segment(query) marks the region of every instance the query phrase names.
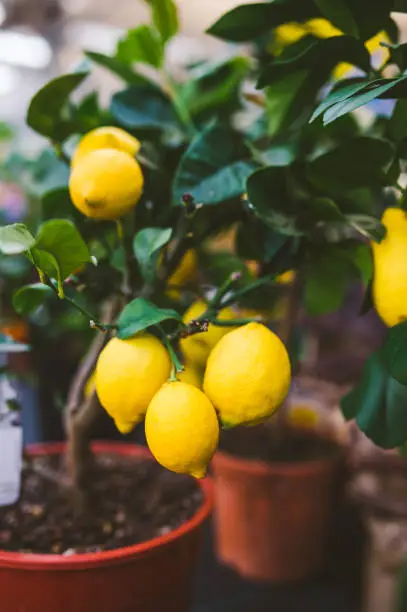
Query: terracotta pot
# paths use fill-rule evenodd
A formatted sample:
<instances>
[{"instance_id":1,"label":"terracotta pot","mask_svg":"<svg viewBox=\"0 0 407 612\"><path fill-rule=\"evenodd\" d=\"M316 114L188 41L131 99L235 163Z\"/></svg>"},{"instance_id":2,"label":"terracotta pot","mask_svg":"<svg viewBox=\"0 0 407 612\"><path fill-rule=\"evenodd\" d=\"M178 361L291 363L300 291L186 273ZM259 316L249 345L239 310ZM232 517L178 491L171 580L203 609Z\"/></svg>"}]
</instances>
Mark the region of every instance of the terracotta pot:
<instances>
[{"instance_id":1,"label":"terracotta pot","mask_svg":"<svg viewBox=\"0 0 407 612\"><path fill-rule=\"evenodd\" d=\"M342 453L338 447L338 452L320 459L306 462L291 463L277 462L273 464L261 461L242 458L222 452L217 453L213 462L215 505L215 528L217 553L220 561L232 567L246 578L262 581L288 582L302 579L322 568L325 558L336 501L344 465Z\"/></svg>"},{"instance_id":2,"label":"terracotta pot","mask_svg":"<svg viewBox=\"0 0 407 612\"><path fill-rule=\"evenodd\" d=\"M211 487L209 480L200 481L203 498L202 505L191 519L169 533L140 544L110 551L72 556L15 553L0 551L0 612L186 612L189 608L189 591L200 542L201 528L212 508ZM94 447L95 452L128 456L152 458L145 448L118 443L96 443ZM32 455L59 454L64 451L64 444L43 444L28 448Z\"/></svg>"}]
</instances>

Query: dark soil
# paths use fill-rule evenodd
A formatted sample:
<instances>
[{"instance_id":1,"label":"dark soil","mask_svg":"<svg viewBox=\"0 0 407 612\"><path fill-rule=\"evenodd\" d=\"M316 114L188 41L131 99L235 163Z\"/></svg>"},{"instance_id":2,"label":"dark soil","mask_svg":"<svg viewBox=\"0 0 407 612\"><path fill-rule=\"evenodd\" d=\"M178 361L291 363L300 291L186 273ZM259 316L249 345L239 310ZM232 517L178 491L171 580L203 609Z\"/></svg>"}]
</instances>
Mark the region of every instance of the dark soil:
<instances>
[{"instance_id":1,"label":"dark soil","mask_svg":"<svg viewBox=\"0 0 407 612\"><path fill-rule=\"evenodd\" d=\"M284 439L277 444L272 435L271 428L264 425L249 427L238 427L222 432L220 444L220 448L228 453L249 459L271 462L303 462L315 460L338 453L338 447L332 442L304 432L289 430L285 432Z\"/></svg>"},{"instance_id":2,"label":"dark soil","mask_svg":"<svg viewBox=\"0 0 407 612\"><path fill-rule=\"evenodd\" d=\"M92 510L88 518L79 520L75 518L66 490L37 472L51 469L62 472L63 459L59 457L43 457L34 459L24 468L21 498L17 504L0 509L0 548L4 550L61 554L67 555L113 549L143 542L171 531L192 517L202 502L202 494L194 479L169 472L155 463L137 458L122 458L103 456L98 461L93 479L92 486L94 492Z\"/></svg>"}]
</instances>

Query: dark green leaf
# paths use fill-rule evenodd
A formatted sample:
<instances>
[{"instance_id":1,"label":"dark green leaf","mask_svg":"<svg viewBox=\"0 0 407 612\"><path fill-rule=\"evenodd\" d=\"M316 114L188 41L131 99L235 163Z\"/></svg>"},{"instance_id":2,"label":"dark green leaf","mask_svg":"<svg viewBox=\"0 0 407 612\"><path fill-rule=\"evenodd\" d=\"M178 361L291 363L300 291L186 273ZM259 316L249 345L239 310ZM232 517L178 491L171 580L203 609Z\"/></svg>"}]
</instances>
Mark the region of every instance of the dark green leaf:
<instances>
[{"instance_id":1,"label":"dark green leaf","mask_svg":"<svg viewBox=\"0 0 407 612\"><path fill-rule=\"evenodd\" d=\"M361 381L342 401L342 411L347 419L355 418L359 427L375 444L388 449L402 446L407 438L407 386L402 385L389 374L382 353L379 351L370 357L365 366Z\"/></svg>"},{"instance_id":2,"label":"dark green leaf","mask_svg":"<svg viewBox=\"0 0 407 612\"><path fill-rule=\"evenodd\" d=\"M358 37L358 27L351 11L345 0L314 0L324 17L339 29L350 36Z\"/></svg>"},{"instance_id":3,"label":"dark green leaf","mask_svg":"<svg viewBox=\"0 0 407 612\"><path fill-rule=\"evenodd\" d=\"M16 224L0 227L0 251L6 255L16 255L24 253L34 245L35 239L24 224L18 223Z\"/></svg>"},{"instance_id":4,"label":"dark green leaf","mask_svg":"<svg viewBox=\"0 0 407 612\"><path fill-rule=\"evenodd\" d=\"M145 228L137 233L133 242L133 250L140 267L143 276L146 281L154 279L159 251L171 240L172 228Z\"/></svg>"},{"instance_id":5,"label":"dark green leaf","mask_svg":"<svg viewBox=\"0 0 407 612\"><path fill-rule=\"evenodd\" d=\"M266 89L267 132L269 136L273 136L283 129L291 125L298 117L302 115L307 104L314 99L316 93L319 88L320 83L315 84L310 78L308 70L300 70L283 76Z\"/></svg>"},{"instance_id":6,"label":"dark green leaf","mask_svg":"<svg viewBox=\"0 0 407 612\"><path fill-rule=\"evenodd\" d=\"M55 263L52 258L57 262L61 280L65 279L84 264L90 261L90 254L88 248L73 223L67 220L52 220L45 223L41 226L34 246L31 250L35 261L39 267L55 279L55 273L49 274L49 265L55 268ZM51 260L48 255L52 256Z\"/></svg>"},{"instance_id":7,"label":"dark green leaf","mask_svg":"<svg viewBox=\"0 0 407 612\"><path fill-rule=\"evenodd\" d=\"M371 282L373 274L373 267L372 254L370 246L364 243L355 241L350 243L345 246L346 252L352 260L356 267L358 268L361 275L362 282L367 286Z\"/></svg>"},{"instance_id":8,"label":"dark green leaf","mask_svg":"<svg viewBox=\"0 0 407 612\"><path fill-rule=\"evenodd\" d=\"M388 123L388 129L389 135L393 140L398 141L403 140L407 138L407 123L406 119L407 113L407 100L399 100L395 106L394 110L390 119Z\"/></svg>"},{"instance_id":9,"label":"dark green leaf","mask_svg":"<svg viewBox=\"0 0 407 612\"><path fill-rule=\"evenodd\" d=\"M43 214L46 219L61 218L70 218L75 221L82 221L83 216L73 205L70 196L68 187L60 187L46 192L41 199L41 203Z\"/></svg>"},{"instance_id":10,"label":"dark green leaf","mask_svg":"<svg viewBox=\"0 0 407 612\"><path fill-rule=\"evenodd\" d=\"M247 177L254 168L253 164L241 159L244 155L248 155L239 135L227 127L214 126L207 129L194 138L181 160L173 182L173 201L175 205L180 205L183 193L191 193L198 202L205 205L216 204L243 194Z\"/></svg>"},{"instance_id":11,"label":"dark green leaf","mask_svg":"<svg viewBox=\"0 0 407 612\"><path fill-rule=\"evenodd\" d=\"M275 0L265 3L256 3L245 5L240 5L223 15L214 25L209 28L208 33L223 39L235 42L244 42L256 39L262 35L268 33L276 26L292 21L302 22L312 17L319 16L320 14L314 3L304 0L299 3L298 0Z\"/></svg>"},{"instance_id":12,"label":"dark green leaf","mask_svg":"<svg viewBox=\"0 0 407 612\"><path fill-rule=\"evenodd\" d=\"M345 85L343 82L339 82L337 86L332 89L331 91L318 106L311 117L310 122L313 122L316 118L325 113L326 110L331 107L350 98L355 94L366 88L367 84L364 79L361 83L358 78L353 80L355 81Z\"/></svg>"},{"instance_id":13,"label":"dark green leaf","mask_svg":"<svg viewBox=\"0 0 407 612\"><path fill-rule=\"evenodd\" d=\"M116 55L117 59L127 64L131 64L137 62L147 64L157 68L161 68L164 58L164 47L160 36L156 29L148 25L142 25L138 27L127 31L125 37L118 42Z\"/></svg>"},{"instance_id":14,"label":"dark green leaf","mask_svg":"<svg viewBox=\"0 0 407 612\"><path fill-rule=\"evenodd\" d=\"M297 210L288 205L287 182L284 168L272 167L267 167L256 171L248 178L246 187L249 203L249 207L267 226L276 231L287 236L298 236L303 234L303 230L299 227Z\"/></svg>"},{"instance_id":15,"label":"dark green leaf","mask_svg":"<svg viewBox=\"0 0 407 612\"><path fill-rule=\"evenodd\" d=\"M390 374L398 381L402 384L407 384L407 322L401 322L388 330L383 347L383 357Z\"/></svg>"},{"instance_id":16,"label":"dark green leaf","mask_svg":"<svg viewBox=\"0 0 407 612\"><path fill-rule=\"evenodd\" d=\"M325 126L342 116L361 107L378 98L385 97L395 98L400 97L406 97L406 93L403 88L398 92L398 88L406 85L407 75L391 79L381 79L377 81L367 82L365 88L341 101L332 105L325 111L323 119Z\"/></svg>"},{"instance_id":17,"label":"dark green leaf","mask_svg":"<svg viewBox=\"0 0 407 612\"><path fill-rule=\"evenodd\" d=\"M235 255L229 252L219 251L221 252L207 253L202 254L202 260L207 277L211 284L218 287L235 272L241 272L241 277L238 282L234 285L235 289L243 286L253 281L253 278L244 261Z\"/></svg>"},{"instance_id":18,"label":"dark green leaf","mask_svg":"<svg viewBox=\"0 0 407 612\"><path fill-rule=\"evenodd\" d=\"M312 256L305 266L306 270L305 277L305 304L309 315L321 315L338 309L342 304L350 285L357 277L358 271L351 259L341 248L331 246L323 250L318 249Z\"/></svg>"},{"instance_id":19,"label":"dark green leaf","mask_svg":"<svg viewBox=\"0 0 407 612\"><path fill-rule=\"evenodd\" d=\"M217 37L236 42L244 42L255 38L267 32L271 29L270 20L270 5L266 3L254 3L256 4L242 5L238 6L222 16L216 23L209 28L207 32Z\"/></svg>"},{"instance_id":20,"label":"dark green leaf","mask_svg":"<svg viewBox=\"0 0 407 612\"><path fill-rule=\"evenodd\" d=\"M29 315L37 310L49 296L53 294L53 292L51 288L41 283L34 283L36 284L27 285L18 290L13 297L13 306L17 313L23 316Z\"/></svg>"},{"instance_id":21,"label":"dark green leaf","mask_svg":"<svg viewBox=\"0 0 407 612\"><path fill-rule=\"evenodd\" d=\"M172 319L180 321L182 318L175 310L169 309L163 309L159 308L152 303L142 298L137 298L128 304L123 310L117 322L118 328L118 336L121 340L129 338L153 325L156 325L166 320Z\"/></svg>"},{"instance_id":22,"label":"dark green leaf","mask_svg":"<svg viewBox=\"0 0 407 612\"><path fill-rule=\"evenodd\" d=\"M156 28L160 34L163 41L165 43L177 34L179 27L177 7L173 0L146 0L151 5L153 22Z\"/></svg>"},{"instance_id":23,"label":"dark green leaf","mask_svg":"<svg viewBox=\"0 0 407 612\"><path fill-rule=\"evenodd\" d=\"M401 567L396 566L396 593L395 612L407 612L407 559L405 558L401 562ZM406 448L405 444L401 447L402 449L401 455L405 457Z\"/></svg>"},{"instance_id":24,"label":"dark green leaf","mask_svg":"<svg viewBox=\"0 0 407 612\"><path fill-rule=\"evenodd\" d=\"M390 163L394 154L394 149L389 141L370 137L357 137L344 142L334 149L316 158L309 164L307 177L314 186L324 192L335 194L345 193L350 190L362 187L375 187L382 186L385 182L384 168ZM358 160L357 165L354 159Z\"/></svg>"},{"instance_id":25,"label":"dark green leaf","mask_svg":"<svg viewBox=\"0 0 407 612\"><path fill-rule=\"evenodd\" d=\"M76 126L72 120L65 118L63 111L67 103L72 92L81 84L88 74L88 72L78 72L59 77L51 81L40 90L36 94L31 100L28 111L26 120L29 126L40 134L53 140L60 142L75 132Z\"/></svg>"},{"instance_id":26,"label":"dark green leaf","mask_svg":"<svg viewBox=\"0 0 407 612\"><path fill-rule=\"evenodd\" d=\"M349 36L336 36L326 39L315 39L311 37L301 40L288 48L261 73L257 87L262 88L273 83L289 73L305 70L321 73L322 82L327 79L335 66L342 61L359 67L367 72L370 68L370 56L363 43Z\"/></svg>"},{"instance_id":27,"label":"dark green leaf","mask_svg":"<svg viewBox=\"0 0 407 612\"><path fill-rule=\"evenodd\" d=\"M84 52L88 58L96 64L105 68L120 77L122 80L131 85L138 85L145 82L145 78L135 73L131 68L116 57L109 56L99 53L88 51Z\"/></svg>"},{"instance_id":28,"label":"dark green leaf","mask_svg":"<svg viewBox=\"0 0 407 612\"><path fill-rule=\"evenodd\" d=\"M118 122L124 127L132 129L153 129L162 130L170 128L179 127L179 124L170 101L165 95L156 88L145 85L129 88L114 95L111 102L111 112Z\"/></svg>"}]
</instances>

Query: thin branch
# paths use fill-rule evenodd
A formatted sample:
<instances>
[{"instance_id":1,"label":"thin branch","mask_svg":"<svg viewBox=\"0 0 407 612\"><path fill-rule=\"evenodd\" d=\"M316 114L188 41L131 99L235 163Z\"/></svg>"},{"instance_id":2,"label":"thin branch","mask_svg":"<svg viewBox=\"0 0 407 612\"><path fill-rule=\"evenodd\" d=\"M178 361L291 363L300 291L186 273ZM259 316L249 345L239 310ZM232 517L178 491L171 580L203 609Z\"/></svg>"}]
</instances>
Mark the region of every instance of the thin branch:
<instances>
[{"instance_id":1,"label":"thin branch","mask_svg":"<svg viewBox=\"0 0 407 612\"><path fill-rule=\"evenodd\" d=\"M99 355L102 349L107 342L110 335L104 332L100 332L93 340L86 356L79 367L72 382L68 397L66 406L65 421L66 426L68 426L68 422L77 411L81 405L83 397L84 389L89 378L93 372ZM120 307L119 300L116 296L114 298L106 302L102 310L102 319L105 325L110 324L115 318Z\"/></svg>"},{"instance_id":2,"label":"thin branch","mask_svg":"<svg viewBox=\"0 0 407 612\"><path fill-rule=\"evenodd\" d=\"M69 156L68 156L63 148L62 143L55 141L51 141L55 152L58 158L62 161L69 167L71 166L71 160Z\"/></svg>"}]
</instances>

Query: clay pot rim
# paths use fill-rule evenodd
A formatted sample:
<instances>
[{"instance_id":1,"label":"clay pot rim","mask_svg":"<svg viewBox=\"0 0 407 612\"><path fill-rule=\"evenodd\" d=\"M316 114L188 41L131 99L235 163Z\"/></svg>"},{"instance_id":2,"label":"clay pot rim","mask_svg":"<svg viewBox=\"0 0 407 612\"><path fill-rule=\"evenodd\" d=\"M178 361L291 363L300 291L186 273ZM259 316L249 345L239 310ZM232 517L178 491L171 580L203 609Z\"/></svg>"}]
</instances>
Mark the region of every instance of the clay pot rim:
<instances>
[{"instance_id":1,"label":"clay pot rim","mask_svg":"<svg viewBox=\"0 0 407 612\"><path fill-rule=\"evenodd\" d=\"M46 554L0 551L0 567L14 568L28 570L62 570L81 570L93 567L109 566L128 562L136 557L141 558L154 553L161 547L170 544L176 540L186 536L200 526L210 515L213 505L213 488L210 478L206 478L197 482L203 496L203 501L195 514L187 521L167 534L161 535L141 543L112 550L106 551L65 556L56 554ZM92 444L92 450L98 454L115 454L121 456L140 457L153 461L153 457L148 449L140 445L117 442L97 442ZM62 442L55 443L40 443L27 446L28 453L35 456L54 454L62 454L66 448L66 444Z\"/></svg>"},{"instance_id":2,"label":"clay pot rim","mask_svg":"<svg viewBox=\"0 0 407 612\"><path fill-rule=\"evenodd\" d=\"M339 444L332 442L333 450L332 454L327 455L318 459L291 461L280 461L270 462L258 459L251 459L232 454L222 450L217 451L212 461L214 468L220 467L227 470L237 472L243 472L247 475L253 475L266 477L276 475L299 476L299 477L313 475L317 472L321 472L330 471L333 463L339 463L344 461L345 457L345 449Z\"/></svg>"}]
</instances>

